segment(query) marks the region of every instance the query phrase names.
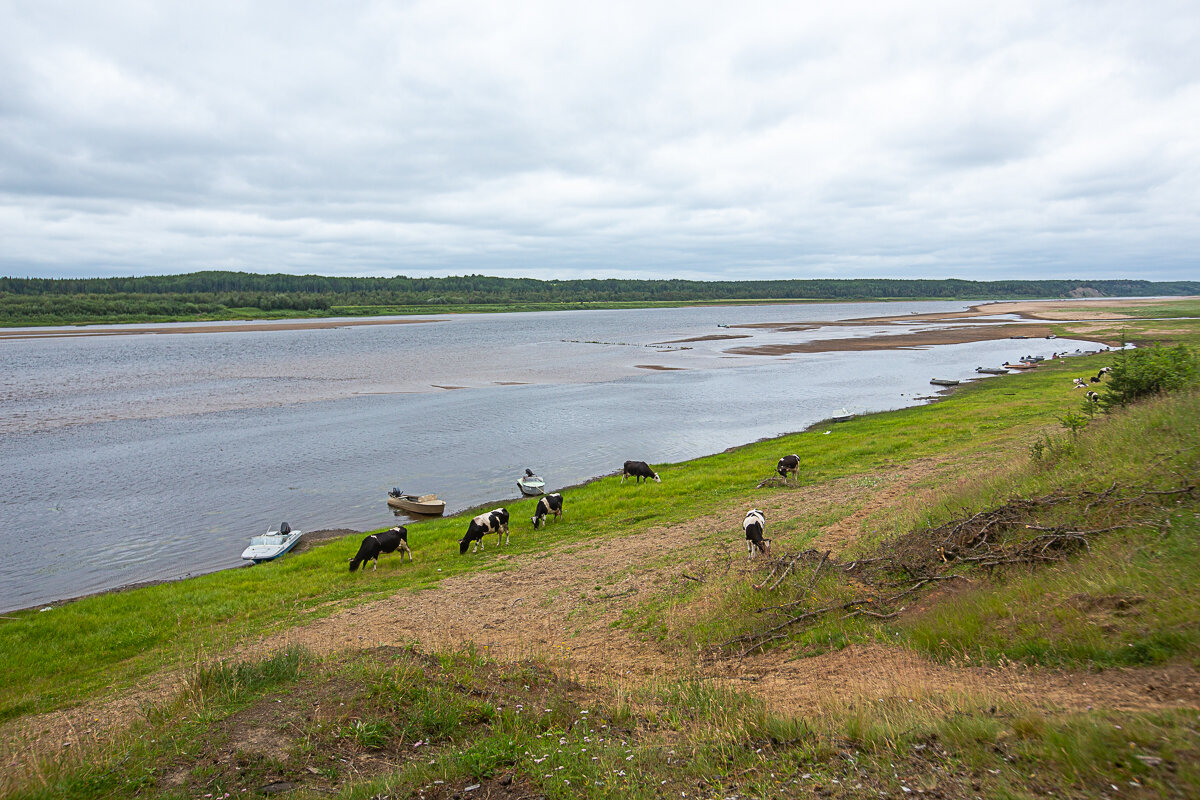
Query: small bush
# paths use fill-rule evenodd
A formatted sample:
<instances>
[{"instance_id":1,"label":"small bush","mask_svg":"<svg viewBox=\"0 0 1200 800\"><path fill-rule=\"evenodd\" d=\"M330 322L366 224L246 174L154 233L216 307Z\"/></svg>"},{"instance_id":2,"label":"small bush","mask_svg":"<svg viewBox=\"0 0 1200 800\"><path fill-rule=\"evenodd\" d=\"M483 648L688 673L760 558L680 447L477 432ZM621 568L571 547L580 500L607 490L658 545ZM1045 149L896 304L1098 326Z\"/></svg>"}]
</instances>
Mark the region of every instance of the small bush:
<instances>
[{"instance_id":1,"label":"small bush","mask_svg":"<svg viewBox=\"0 0 1200 800\"><path fill-rule=\"evenodd\" d=\"M1112 366L1100 403L1106 409L1123 406L1141 398L1168 391L1180 390L1194 384L1200 375L1200 364L1195 353L1182 344L1174 347L1158 347L1125 351Z\"/></svg>"}]
</instances>

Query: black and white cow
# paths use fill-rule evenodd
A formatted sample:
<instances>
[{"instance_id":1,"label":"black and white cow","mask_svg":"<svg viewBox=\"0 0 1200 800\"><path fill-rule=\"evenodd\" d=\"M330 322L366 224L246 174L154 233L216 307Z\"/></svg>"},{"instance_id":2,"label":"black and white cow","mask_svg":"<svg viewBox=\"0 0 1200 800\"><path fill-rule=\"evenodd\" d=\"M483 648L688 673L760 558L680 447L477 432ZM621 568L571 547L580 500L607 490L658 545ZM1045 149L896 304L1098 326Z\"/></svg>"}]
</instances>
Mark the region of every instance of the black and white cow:
<instances>
[{"instance_id":1,"label":"black and white cow","mask_svg":"<svg viewBox=\"0 0 1200 800\"><path fill-rule=\"evenodd\" d=\"M748 560L753 559L756 550L769 557L771 539L764 539L763 534L765 530L765 515L760 509L752 509L747 514L743 523L747 545Z\"/></svg>"},{"instance_id":2,"label":"black and white cow","mask_svg":"<svg viewBox=\"0 0 1200 800\"><path fill-rule=\"evenodd\" d=\"M1092 391L1088 391L1086 395L1087 400L1093 403L1098 403L1100 399L1099 393Z\"/></svg>"},{"instance_id":3,"label":"black and white cow","mask_svg":"<svg viewBox=\"0 0 1200 800\"><path fill-rule=\"evenodd\" d=\"M473 552L484 549L483 536L490 533L495 533L498 537L497 545L507 544L509 532L508 524L509 520L509 512L504 508L498 508L491 511L477 516L471 520L466 534L460 542L460 554L465 554L470 546Z\"/></svg>"},{"instance_id":4,"label":"black and white cow","mask_svg":"<svg viewBox=\"0 0 1200 800\"><path fill-rule=\"evenodd\" d=\"M625 482L626 477L635 476L635 483L641 482L644 478L646 480L652 479L656 482L661 482L659 475L651 469L647 463L642 461L624 461L621 483Z\"/></svg>"},{"instance_id":5,"label":"black and white cow","mask_svg":"<svg viewBox=\"0 0 1200 800\"><path fill-rule=\"evenodd\" d=\"M562 515L563 500L561 494L553 493L554 494L545 495L540 498L536 506L534 516L530 519L536 530L545 520L547 516L552 514L556 521Z\"/></svg>"},{"instance_id":6,"label":"black and white cow","mask_svg":"<svg viewBox=\"0 0 1200 800\"><path fill-rule=\"evenodd\" d=\"M777 473L786 480L788 472L791 472L794 477L798 477L798 471L800 460L798 455L792 454L780 458L777 465Z\"/></svg>"},{"instance_id":7,"label":"black and white cow","mask_svg":"<svg viewBox=\"0 0 1200 800\"><path fill-rule=\"evenodd\" d=\"M361 564L365 567L365 561L373 560L373 569L377 570L379 554L390 553L400 550L402 562L406 552L411 563L412 555L407 540L407 529L402 526L397 526L377 534L371 534L364 538L357 553L349 562L349 571L355 572Z\"/></svg>"}]
</instances>

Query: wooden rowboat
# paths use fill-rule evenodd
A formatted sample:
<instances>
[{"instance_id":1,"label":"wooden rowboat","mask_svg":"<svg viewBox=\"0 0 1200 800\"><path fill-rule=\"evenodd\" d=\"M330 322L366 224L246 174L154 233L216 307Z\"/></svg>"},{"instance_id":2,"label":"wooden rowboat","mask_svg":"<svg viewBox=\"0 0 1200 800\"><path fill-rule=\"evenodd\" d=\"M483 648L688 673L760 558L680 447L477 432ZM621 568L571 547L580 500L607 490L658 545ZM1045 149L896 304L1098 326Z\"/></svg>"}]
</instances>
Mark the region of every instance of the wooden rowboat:
<instances>
[{"instance_id":1,"label":"wooden rowboat","mask_svg":"<svg viewBox=\"0 0 1200 800\"><path fill-rule=\"evenodd\" d=\"M387 502L390 507L397 508L409 513L436 516L441 516L445 509L445 502L437 498L436 494L417 495L405 494L394 488L389 494Z\"/></svg>"},{"instance_id":2,"label":"wooden rowboat","mask_svg":"<svg viewBox=\"0 0 1200 800\"><path fill-rule=\"evenodd\" d=\"M1021 362L1015 363L1005 363L1004 367L1008 369L1014 369L1021 370L1032 369L1036 367L1037 363Z\"/></svg>"}]
</instances>

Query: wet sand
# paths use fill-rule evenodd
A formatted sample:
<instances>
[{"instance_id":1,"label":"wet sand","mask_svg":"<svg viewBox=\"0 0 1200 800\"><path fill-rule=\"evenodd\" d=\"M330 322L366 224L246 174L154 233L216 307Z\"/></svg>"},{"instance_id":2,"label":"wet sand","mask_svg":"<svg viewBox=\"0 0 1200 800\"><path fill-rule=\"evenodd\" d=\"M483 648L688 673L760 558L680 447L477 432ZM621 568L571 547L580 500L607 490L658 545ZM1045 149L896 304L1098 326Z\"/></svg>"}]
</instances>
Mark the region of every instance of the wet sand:
<instances>
[{"instance_id":1,"label":"wet sand","mask_svg":"<svg viewBox=\"0 0 1200 800\"><path fill-rule=\"evenodd\" d=\"M1005 301L980 304L963 311L873 317L829 322L798 321L785 323L759 323L730 326L736 328L770 329L780 333L809 331L822 327L866 327L971 321L977 324L937 330L853 338L822 339L799 343L730 348L727 353L739 355L778 355L911 348L1009 338L1044 338L1053 332L1049 325L1028 323L993 317L1016 316L1023 320L1038 320L1064 322L1132 319L1129 314L1103 310L1165 303L1161 298L1148 299L1097 299L1050 301ZM1122 343L1099 337L1098 341L1115 347Z\"/></svg>"},{"instance_id":2,"label":"wet sand","mask_svg":"<svg viewBox=\"0 0 1200 800\"><path fill-rule=\"evenodd\" d=\"M854 338L825 339L791 344L777 344L732 348L725 352L740 355L785 355L799 353L845 352L926 347L935 345L956 344L1006 338L1045 338L1051 331L1048 325L1010 324L1001 326L965 326L940 330Z\"/></svg>"},{"instance_id":3,"label":"wet sand","mask_svg":"<svg viewBox=\"0 0 1200 800\"><path fill-rule=\"evenodd\" d=\"M7 339L69 338L85 336L103 336L149 334L176 334L311 330L377 325L420 324L442 321L435 319L401 319L324 318L312 320L259 321L243 323L213 324L177 324L149 327L106 328L85 326L74 329L58 327L51 329L22 329L0 330L0 340Z\"/></svg>"},{"instance_id":4,"label":"wet sand","mask_svg":"<svg viewBox=\"0 0 1200 800\"><path fill-rule=\"evenodd\" d=\"M956 329L853 339L826 339L799 344L730 349L728 353L763 355L889 349L961 343L1018 336L1039 337L1050 333L1047 327L1023 326L1004 319L986 319L993 316L1014 315L1026 320L1061 321L1115 320L1131 318L1127 314L1102 310L1157 304L1171 300L1198 299L1190 297L1173 298L1060 300L1056 301L1002 301L979 304L962 311L885 316L836 321L732 324L730 328L770 329L780 332L801 332L823 327L852 327L894 324L930 323L973 320L989 327L964 327ZM178 324L147 327L95 327L0 330L0 340L143 334L173 334L313 330L360 326L418 324L442 321L437 319L373 318L324 318L307 320L261 321L220 324ZM736 334L715 334L671 341L665 344L747 338Z\"/></svg>"}]
</instances>

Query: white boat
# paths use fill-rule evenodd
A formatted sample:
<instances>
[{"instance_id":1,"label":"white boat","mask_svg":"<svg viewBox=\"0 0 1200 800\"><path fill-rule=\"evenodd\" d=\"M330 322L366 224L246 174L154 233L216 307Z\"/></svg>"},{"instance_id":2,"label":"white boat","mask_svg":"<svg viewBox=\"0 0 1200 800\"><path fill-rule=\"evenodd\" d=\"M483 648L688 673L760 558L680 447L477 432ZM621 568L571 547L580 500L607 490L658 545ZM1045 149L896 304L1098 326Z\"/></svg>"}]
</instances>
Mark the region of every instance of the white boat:
<instances>
[{"instance_id":1,"label":"white boat","mask_svg":"<svg viewBox=\"0 0 1200 800\"><path fill-rule=\"evenodd\" d=\"M241 557L256 564L278 558L292 549L299 541L304 532L292 530L285 521L278 530L270 530L264 535L252 537L249 545L242 553Z\"/></svg>"},{"instance_id":2,"label":"white boat","mask_svg":"<svg viewBox=\"0 0 1200 800\"><path fill-rule=\"evenodd\" d=\"M853 413L849 412L843 407L841 415L836 415L832 417L832 421L836 423L840 422L844 422L848 421L854 417Z\"/></svg>"},{"instance_id":3,"label":"white boat","mask_svg":"<svg viewBox=\"0 0 1200 800\"><path fill-rule=\"evenodd\" d=\"M984 374L1001 375L1008 374L1008 370L1002 367L995 367L991 368L985 367L977 367L975 372Z\"/></svg>"},{"instance_id":4,"label":"white boat","mask_svg":"<svg viewBox=\"0 0 1200 800\"><path fill-rule=\"evenodd\" d=\"M517 480L517 485L522 494L529 496L538 496L544 494L545 482L542 478L536 475L531 470L525 469L525 475Z\"/></svg>"}]
</instances>

